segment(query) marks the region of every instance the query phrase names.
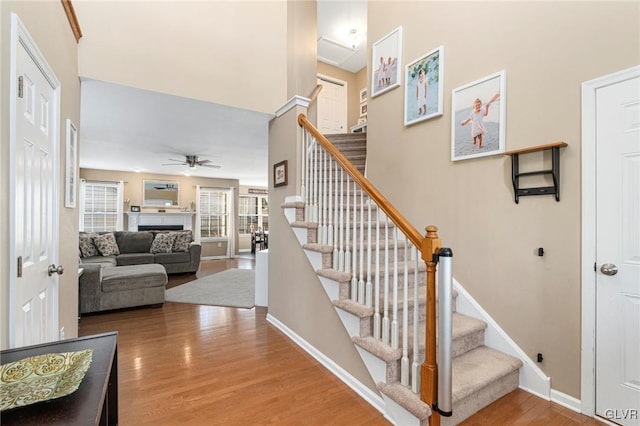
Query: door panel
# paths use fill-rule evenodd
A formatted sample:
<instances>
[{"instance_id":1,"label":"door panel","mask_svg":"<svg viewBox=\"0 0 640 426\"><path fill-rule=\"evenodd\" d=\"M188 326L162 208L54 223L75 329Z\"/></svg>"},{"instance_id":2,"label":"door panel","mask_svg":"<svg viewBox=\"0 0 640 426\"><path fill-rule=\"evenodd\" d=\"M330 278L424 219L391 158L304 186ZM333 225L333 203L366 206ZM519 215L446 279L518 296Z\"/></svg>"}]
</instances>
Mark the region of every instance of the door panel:
<instances>
[{"instance_id":1,"label":"door panel","mask_svg":"<svg viewBox=\"0 0 640 426\"><path fill-rule=\"evenodd\" d=\"M596 181L597 207L596 256L597 260L596 283L597 308L596 331L596 413L624 425L640 425L639 415L640 411L640 85L638 77L598 89L596 111ZM617 273L613 274L601 269L604 264L616 265Z\"/></svg>"},{"instance_id":2,"label":"door panel","mask_svg":"<svg viewBox=\"0 0 640 426\"><path fill-rule=\"evenodd\" d=\"M317 99L318 103L318 128L324 134L347 133L347 98L346 85L332 82L324 79L318 79L318 84L322 84L323 87L319 94Z\"/></svg>"}]
</instances>

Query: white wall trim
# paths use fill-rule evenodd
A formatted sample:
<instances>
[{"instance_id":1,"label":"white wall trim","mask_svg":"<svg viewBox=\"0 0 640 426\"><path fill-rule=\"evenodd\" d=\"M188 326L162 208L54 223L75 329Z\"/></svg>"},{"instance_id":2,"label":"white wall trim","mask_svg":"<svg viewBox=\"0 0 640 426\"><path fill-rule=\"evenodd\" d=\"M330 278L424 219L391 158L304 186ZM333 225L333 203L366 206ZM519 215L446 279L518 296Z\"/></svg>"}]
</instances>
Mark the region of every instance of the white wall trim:
<instances>
[{"instance_id":1,"label":"white wall trim","mask_svg":"<svg viewBox=\"0 0 640 426\"><path fill-rule=\"evenodd\" d=\"M386 407L382 397L364 385L358 380L328 357L317 349L288 327L270 314L267 314L267 321L281 331L295 343L304 350L338 378L353 390L367 402L384 415L386 415Z\"/></svg>"},{"instance_id":2,"label":"white wall trim","mask_svg":"<svg viewBox=\"0 0 640 426\"><path fill-rule=\"evenodd\" d=\"M569 409L576 412L581 413L581 408L582 404L580 400L562 392L558 391L554 389L551 389L550 396L552 401Z\"/></svg>"},{"instance_id":3,"label":"white wall trim","mask_svg":"<svg viewBox=\"0 0 640 426\"><path fill-rule=\"evenodd\" d=\"M287 112L295 107L300 106L306 108L308 108L311 99L297 95L296 95L291 98L282 106L276 111L275 116L279 117L283 115Z\"/></svg>"},{"instance_id":4,"label":"white wall trim","mask_svg":"<svg viewBox=\"0 0 640 426\"><path fill-rule=\"evenodd\" d=\"M596 94L598 89L639 76L640 72L640 65L582 83L582 132L581 151L582 214L581 221L582 225L581 236L582 245L581 250L582 304L581 309L582 314L581 353L581 412L589 416L595 416L595 343L596 321L596 276L593 268L596 261L596 179L595 175L596 159Z\"/></svg>"},{"instance_id":5,"label":"white wall trim","mask_svg":"<svg viewBox=\"0 0 640 426\"><path fill-rule=\"evenodd\" d=\"M485 345L503 352L520 359L524 363L519 373L519 387L524 390L540 397L546 400L550 400L551 384L551 380L511 338L507 334L498 324L478 303L464 288L454 277L454 287L458 292L458 296L456 299L456 311L463 314L483 320L487 323L487 328L485 331Z\"/></svg>"}]
</instances>

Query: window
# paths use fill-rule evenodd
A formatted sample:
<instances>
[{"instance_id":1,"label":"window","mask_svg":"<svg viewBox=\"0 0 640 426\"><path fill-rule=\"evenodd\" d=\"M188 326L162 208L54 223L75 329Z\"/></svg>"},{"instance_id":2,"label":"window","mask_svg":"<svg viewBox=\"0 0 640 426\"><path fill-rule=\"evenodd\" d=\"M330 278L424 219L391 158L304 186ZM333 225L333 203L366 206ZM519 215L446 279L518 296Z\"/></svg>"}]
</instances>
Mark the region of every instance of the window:
<instances>
[{"instance_id":1,"label":"window","mask_svg":"<svg viewBox=\"0 0 640 426\"><path fill-rule=\"evenodd\" d=\"M200 188L199 202L200 238L228 238L228 203L229 195L227 190L222 190L207 188Z\"/></svg>"},{"instance_id":2,"label":"window","mask_svg":"<svg viewBox=\"0 0 640 426\"><path fill-rule=\"evenodd\" d=\"M80 230L86 232L91 232L114 231L122 229L122 204L121 183L117 182L104 182L84 181L81 182L80 219Z\"/></svg>"},{"instance_id":3,"label":"window","mask_svg":"<svg viewBox=\"0 0 640 426\"><path fill-rule=\"evenodd\" d=\"M268 196L251 196L240 196L239 201L239 233L247 235L251 234L252 230L256 231L260 228L265 231L268 231Z\"/></svg>"}]
</instances>

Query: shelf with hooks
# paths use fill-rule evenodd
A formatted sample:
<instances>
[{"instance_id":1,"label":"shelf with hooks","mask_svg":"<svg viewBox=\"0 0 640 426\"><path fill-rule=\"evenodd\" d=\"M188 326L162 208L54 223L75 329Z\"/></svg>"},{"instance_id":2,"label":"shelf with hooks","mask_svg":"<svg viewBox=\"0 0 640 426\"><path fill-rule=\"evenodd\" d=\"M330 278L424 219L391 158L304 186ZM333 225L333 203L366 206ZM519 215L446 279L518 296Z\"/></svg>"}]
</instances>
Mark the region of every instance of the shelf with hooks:
<instances>
[{"instance_id":1,"label":"shelf with hooks","mask_svg":"<svg viewBox=\"0 0 640 426\"><path fill-rule=\"evenodd\" d=\"M564 142L555 142L553 143L520 149L505 152L504 155L508 155L511 157L512 171L512 181L514 189L514 194L515 204L519 203L519 196L544 195L555 195L556 202L560 200L560 149L569 146ZM543 151L545 150L551 150L552 154L552 164L551 169L529 172L519 172L519 155L534 152ZM553 186L522 188L520 186L520 177L540 175L545 175L548 174L552 175L553 181Z\"/></svg>"}]
</instances>

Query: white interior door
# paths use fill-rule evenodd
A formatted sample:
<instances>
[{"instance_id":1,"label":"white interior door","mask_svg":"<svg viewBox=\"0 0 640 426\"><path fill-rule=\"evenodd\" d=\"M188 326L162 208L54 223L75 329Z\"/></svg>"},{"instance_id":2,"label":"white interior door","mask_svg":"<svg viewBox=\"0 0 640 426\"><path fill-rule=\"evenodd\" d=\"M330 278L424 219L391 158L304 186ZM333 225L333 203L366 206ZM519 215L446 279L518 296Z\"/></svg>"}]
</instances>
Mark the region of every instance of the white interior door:
<instances>
[{"instance_id":1,"label":"white interior door","mask_svg":"<svg viewBox=\"0 0 640 426\"><path fill-rule=\"evenodd\" d=\"M323 88L319 93L317 100L318 104L318 127L321 133L326 134L347 133L347 89L346 82L333 81L319 77L318 84L322 84Z\"/></svg>"},{"instance_id":2,"label":"white interior door","mask_svg":"<svg viewBox=\"0 0 640 426\"><path fill-rule=\"evenodd\" d=\"M49 265L57 265L58 221L58 185L59 83L16 15L13 15L12 62L12 75L15 79L17 90L12 89L11 110L11 170L12 192L11 245L12 265L10 289L11 296L10 313L10 346L15 347L56 340L58 319L58 275L48 273Z\"/></svg>"},{"instance_id":3,"label":"white interior door","mask_svg":"<svg viewBox=\"0 0 640 426\"><path fill-rule=\"evenodd\" d=\"M596 105L596 194L597 200L596 249L596 414L624 425L640 425L640 82L636 77L622 82L598 89Z\"/></svg>"}]
</instances>

